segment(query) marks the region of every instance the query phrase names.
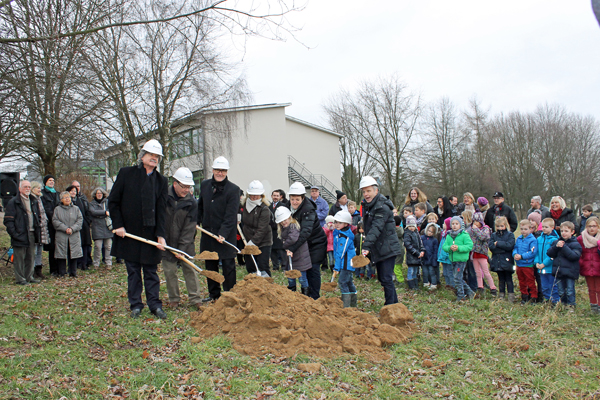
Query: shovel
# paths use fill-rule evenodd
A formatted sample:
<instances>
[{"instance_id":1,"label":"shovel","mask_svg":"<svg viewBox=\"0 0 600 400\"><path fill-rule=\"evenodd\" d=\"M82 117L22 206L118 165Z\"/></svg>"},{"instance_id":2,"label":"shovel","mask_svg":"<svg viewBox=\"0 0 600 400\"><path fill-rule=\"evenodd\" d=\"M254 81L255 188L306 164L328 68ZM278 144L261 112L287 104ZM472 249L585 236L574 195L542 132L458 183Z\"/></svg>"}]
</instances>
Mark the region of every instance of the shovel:
<instances>
[{"instance_id":1,"label":"shovel","mask_svg":"<svg viewBox=\"0 0 600 400\"><path fill-rule=\"evenodd\" d=\"M173 252L175 252L185 256L190 259L194 259L195 258L186 253L181 250L171 247L167 245L161 245L160 243L147 239L138 236L125 232L125 236L135 240L137 240L156 247L161 246ZM116 233L116 229L111 232Z\"/></svg>"},{"instance_id":2,"label":"shovel","mask_svg":"<svg viewBox=\"0 0 600 400\"><path fill-rule=\"evenodd\" d=\"M199 226L196 226L197 229L215 239L218 241L220 237L210 232ZM239 249L237 247L225 240L222 242L230 246L235 249L237 253L241 253Z\"/></svg>"},{"instance_id":3,"label":"shovel","mask_svg":"<svg viewBox=\"0 0 600 400\"><path fill-rule=\"evenodd\" d=\"M173 251L171 251L176 257L186 263L200 274L220 284L224 282L224 276L214 271L209 271L203 270L196 265L190 261L182 257L177 257L177 253Z\"/></svg>"},{"instance_id":4,"label":"shovel","mask_svg":"<svg viewBox=\"0 0 600 400\"><path fill-rule=\"evenodd\" d=\"M337 277L338 272L334 270L333 273L332 277L330 282L323 283L321 287L321 290L327 292L331 292L335 291L337 287L337 283L334 282L336 275Z\"/></svg>"},{"instance_id":5,"label":"shovel","mask_svg":"<svg viewBox=\"0 0 600 400\"><path fill-rule=\"evenodd\" d=\"M302 275L300 271L294 270L293 271L292 264L292 260L291 256L287 256L289 257L289 270L285 271L284 275L288 278L291 279L296 279L301 277Z\"/></svg>"},{"instance_id":6,"label":"shovel","mask_svg":"<svg viewBox=\"0 0 600 400\"><path fill-rule=\"evenodd\" d=\"M245 246L244 250L246 249L247 243L247 242L239 224L237 224L237 226L238 232L239 232ZM253 254L251 252L250 255L255 265L256 269L256 275L260 277L262 276L261 272L260 272L256 261ZM240 253L244 254L243 251Z\"/></svg>"}]
</instances>

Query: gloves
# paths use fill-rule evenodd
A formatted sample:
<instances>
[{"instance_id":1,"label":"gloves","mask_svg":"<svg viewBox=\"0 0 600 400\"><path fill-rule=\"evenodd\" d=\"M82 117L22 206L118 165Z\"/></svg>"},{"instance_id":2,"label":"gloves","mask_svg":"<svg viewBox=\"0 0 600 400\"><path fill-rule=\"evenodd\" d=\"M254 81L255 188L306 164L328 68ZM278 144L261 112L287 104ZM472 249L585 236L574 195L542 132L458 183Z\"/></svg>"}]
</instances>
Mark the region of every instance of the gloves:
<instances>
[{"instance_id":1,"label":"gloves","mask_svg":"<svg viewBox=\"0 0 600 400\"><path fill-rule=\"evenodd\" d=\"M251 240L247 242L247 246L255 246L255 244L251 241L253 240Z\"/></svg>"}]
</instances>

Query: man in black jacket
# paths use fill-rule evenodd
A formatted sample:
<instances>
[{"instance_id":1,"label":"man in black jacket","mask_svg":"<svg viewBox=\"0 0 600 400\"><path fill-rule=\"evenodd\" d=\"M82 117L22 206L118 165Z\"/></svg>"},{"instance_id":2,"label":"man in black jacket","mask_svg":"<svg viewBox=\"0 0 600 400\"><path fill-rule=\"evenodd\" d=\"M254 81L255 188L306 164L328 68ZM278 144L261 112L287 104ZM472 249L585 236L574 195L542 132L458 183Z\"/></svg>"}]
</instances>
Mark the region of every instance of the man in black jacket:
<instances>
[{"instance_id":1,"label":"man in black jacket","mask_svg":"<svg viewBox=\"0 0 600 400\"><path fill-rule=\"evenodd\" d=\"M4 223L11 238L11 244L13 248L13 267L17 285L26 285L30 283L39 283L39 280L33 279L36 249L36 243L40 243L41 239L39 208L36 198L31 195L31 183L25 180L20 182L19 191L19 195L10 200L6 207L4 219Z\"/></svg>"},{"instance_id":2,"label":"man in black jacket","mask_svg":"<svg viewBox=\"0 0 600 400\"><path fill-rule=\"evenodd\" d=\"M506 217L510 226L511 231L513 232L517 229L518 223L517 217L511 207L504 203L504 196L502 192L496 191L493 196L495 205L492 208L488 209L485 217L484 222L487 225L495 232L495 222L496 218L502 216Z\"/></svg>"},{"instance_id":3,"label":"man in black jacket","mask_svg":"<svg viewBox=\"0 0 600 400\"><path fill-rule=\"evenodd\" d=\"M235 259L237 252L224 242L234 243L236 239L237 225L237 217L240 204L240 188L228 180L227 175L229 168L229 161L222 156L215 159L212 166L213 172L213 178L202 181L198 203L198 216L197 225L218 236L218 240L205 234L201 235L200 251L208 251L217 252L220 260L206 260L205 265L207 270L218 272L219 268L219 262L221 263L224 277L223 290L228 292L236 283ZM203 301L212 301L218 299L222 293L220 284L207 278L209 297Z\"/></svg>"},{"instance_id":4,"label":"man in black jacket","mask_svg":"<svg viewBox=\"0 0 600 400\"><path fill-rule=\"evenodd\" d=\"M54 256L55 250L55 234L56 232L52 222L54 211L56 207L60 204L59 194L55 189L55 178L51 175L46 175L43 179L43 184L41 200L48 220L48 229L50 237L50 243L44 245L44 250L48 251L49 265L49 271L51 275L57 277L58 275L58 263Z\"/></svg>"},{"instance_id":5,"label":"man in black jacket","mask_svg":"<svg viewBox=\"0 0 600 400\"><path fill-rule=\"evenodd\" d=\"M361 179L360 186L364 198L362 202L363 210L363 220L365 235L362 253L376 265L378 279L384 289L385 305L398 303L397 294L393 282L393 273L396 255L401 254L401 247L397 235L393 212L394 207L391 201L379 193L378 185L374 178L366 176Z\"/></svg>"},{"instance_id":6,"label":"man in black jacket","mask_svg":"<svg viewBox=\"0 0 600 400\"><path fill-rule=\"evenodd\" d=\"M111 255L125 260L128 274L128 295L132 318L139 317L144 306L141 296L143 287L145 287L147 304L152 313L163 320L168 316L163 310L159 294L160 279L157 273L157 264L161 262L163 246L157 247L126 237L125 232L157 242L162 245L166 244L165 237L165 224L168 181L156 170L162 156L162 147L157 140L152 139L145 143L138 156L138 166L121 168L108 198L109 211L116 234L111 251Z\"/></svg>"}]
</instances>

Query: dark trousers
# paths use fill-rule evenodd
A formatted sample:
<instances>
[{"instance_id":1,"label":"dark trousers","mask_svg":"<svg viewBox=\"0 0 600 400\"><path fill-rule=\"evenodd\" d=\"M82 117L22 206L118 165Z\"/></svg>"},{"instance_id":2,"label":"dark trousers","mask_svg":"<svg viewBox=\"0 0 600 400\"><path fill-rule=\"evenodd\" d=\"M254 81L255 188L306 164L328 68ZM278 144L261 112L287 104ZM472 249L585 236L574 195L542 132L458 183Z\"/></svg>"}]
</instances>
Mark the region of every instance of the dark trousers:
<instances>
[{"instance_id":1,"label":"dark trousers","mask_svg":"<svg viewBox=\"0 0 600 400\"><path fill-rule=\"evenodd\" d=\"M147 305L151 311L162 308L162 304L159 293L160 287L160 279L157 273L157 264L142 264L125 260L128 276L128 298L130 305L130 309L143 309L144 305L142 301L142 291L145 287ZM142 279L142 270L143 272L143 282Z\"/></svg>"},{"instance_id":2,"label":"dark trousers","mask_svg":"<svg viewBox=\"0 0 600 400\"><path fill-rule=\"evenodd\" d=\"M538 291L538 298L540 299L544 299L544 296L542 288L541 277L538 269L537 269L534 264L534 276L535 278Z\"/></svg>"},{"instance_id":3,"label":"dark trousers","mask_svg":"<svg viewBox=\"0 0 600 400\"><path fill-rule=\"evenodd\" d=\"M311 268L306 271L306 274L310 291L310 297L316 300L320 297L321 277L320 263L313 263Z\"/></svg>"},{"instance_id":4,"label":"dark trousers","mask_svg":"<svg viewBox=\"0 0 600 400\"><path fill-rule=\"evenodd\" d=\"M234 287L236 282L235 257L230 259L212 260L206 260L205 263L206 270L218 272L219 270L219 261L221 262L223 271L222 273L225 279L223 283L223 290L228 291ZM217 299L221 296L221 285L211 279L207 279L207 284L210 298Z\"/></svg>"},{"instance_id":5,"label":"dark trousers","mask_svg":"<svg viewBox=\"0 0 600 400\"><path fill-rule=\"evenodd\" d=\"M269 260L271 252L271 246L264 246L259 248L262 254L253 256L254 260L253 261L252 256L248 255L244 255L246 266L248 273L256 273L256 266L258 266L258 270L266 272L271 277L271 273L269 264Z\"/></svg>"},{"instance_id":6,"label":"dark trousers","mask_svg":"<svg viewBox=\"0 0 600 400\"><path fill-rule=\"evenodd\" d=\"M377 272L377 277L382 286L384 290L385 301L384 305L393 304L398 303L397 295L393 281L393 277L395 261L395 256L388 258L384 260L380 260L375 264Z\"/></svg>"},{"instance_id":7,"label":"dark trousers","mask_svg":"<svg viewBox=\"0 0 600 400\"><path fill-rule=\"evenodd\" d=\"M473 263L470 259L466 262L465 271L465 279L467 283L471 290L476 291L478 288L477 278Z\"/></svg>"},{"instance_id":8,"label":"dark trousers","mask_svg":"<svg viewBox=\"0 0 600 400\"><path fill-rule=\"evenodd\" d=\"M499 292L503 293L506 291L509 293L514 293L514 285L512 277L513 273L512 271L499 271L497 272L498 276L498 279L499 283L498 288Z\"/></svg>"},{"instance_id":9,"label":"dark trousers","mask_svg":"<svg viewBox=\"0 0 600 400\"><path fill-rule=\"evenodd\" d=\"M53 237L48 251L49 264L49 268L50 274L59 274L58 262L59 261L55 259L55 242Z\"/></svg>"},{"instance_id":10,"label":"dark trousers","mask_svg":"<svg viewBox=\"0 0 600 400\"><path fill-rule=\"evenodd\" d=\"M67 249L67 259L57 259L57 267L59 276L65 276L67 272L67 260L68 262L68 272L70 276L77 276L77 267L79 262L82 258L73 259L71 258L69 249Z\"/></svg>"},{"instance_id":11,"label":"dark trousers","mask_svg":"<svg viewBox=\"0 0 600 400\"><path fill-rule=\"evenodd\" d=\"M77 268L84 270L86 270L88 265L92 264L92 259L91 257L92 249L91 245L83 245L82 247L83 257L82 257L78 259Z\"/></svg>"},{"instance_id":12,"label":"dark trousers","mask_svg":"<svg viewBox=\"0 0 600 400\"><path fill-rule=\"evenodd\" d=\"M281 268L280 267L285 270L287 265L287 256L285 250L281 249L275 249L271 248L271 252L270 256L272 265L273 266L273 270L278 270Z\"/></svg>"}]
</instances>

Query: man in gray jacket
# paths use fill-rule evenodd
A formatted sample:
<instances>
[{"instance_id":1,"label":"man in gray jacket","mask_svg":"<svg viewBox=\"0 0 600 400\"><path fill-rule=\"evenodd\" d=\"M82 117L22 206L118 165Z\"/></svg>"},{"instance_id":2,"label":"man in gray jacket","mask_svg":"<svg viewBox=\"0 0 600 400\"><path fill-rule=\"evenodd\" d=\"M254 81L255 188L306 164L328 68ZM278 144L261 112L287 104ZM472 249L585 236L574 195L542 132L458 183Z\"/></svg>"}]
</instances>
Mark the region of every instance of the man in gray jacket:
<instances>
[{"instance_id":1,"label":"man in gray jacket","mask_svg":"<svg viewBox=\"0 0 600 400\"><path fill-rule=\"evenodd\" d=\"M181 250L192 256L196 254L194 242L196 231L197 211L197 202L191 194L190 189L194 184L192 172L188 168L182 167L177 170L173 176L173 183L168 189L168 196L166 210L166 243L170 246ZM181 300L177 273L178 263L176 256L167 250L163 254L162 265L166 280L170 308L177 308ZM181 262L180 265L182 269L189 298L190 305L197 308L201 302L199 294L199 282L195 270L186 263Z\"/></svg>"}]
</instances>

